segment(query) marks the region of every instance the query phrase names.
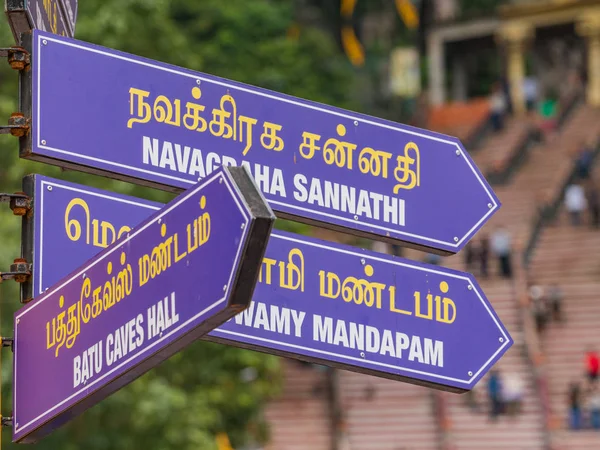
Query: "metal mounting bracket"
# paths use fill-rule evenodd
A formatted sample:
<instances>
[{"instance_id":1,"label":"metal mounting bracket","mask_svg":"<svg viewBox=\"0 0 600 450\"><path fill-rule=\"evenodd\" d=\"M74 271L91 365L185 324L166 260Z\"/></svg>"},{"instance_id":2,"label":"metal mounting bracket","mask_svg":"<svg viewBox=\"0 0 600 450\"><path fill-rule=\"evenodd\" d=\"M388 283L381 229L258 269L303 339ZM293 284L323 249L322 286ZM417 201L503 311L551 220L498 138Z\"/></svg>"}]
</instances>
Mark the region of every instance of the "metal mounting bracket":
<instances>
[{"instance_id":1,"label":"metal mounting bracket","mask_svg":"<svg viewBox=\"0 0 600 450\"><path fill-rule=\"evenodd\" d=\"M21 113L17 112L12 114L8 121L8 125L0 125L0 134L10 134L16 137L21 137L26 135L29 130L29 122L27 118Z\"/></svg>"},{"instance_id":2,"label":"metal mounting bracket","mask_svg":"<svg viewBox=\"0 0 600 450\"><path fill-rule=\"evenodd\" d=\"M31 208L31 200L24 192L18 192L13 194L4 193L0 193L0 203L4 202L9 203L9 206L13 212L14 215L19 216L24 216Z\"/></svg>"},{"instance_id":3,"label":"metal mounting bracket","mask_svg":"<svg viewBox=\"0 0 600 450\"><path fill-rule=\"evenodd\" d=\"M14 46L16 47L0 48L0 57L7 57L9 64L13 69L18 70L24 70L29 68L30 64L30 53L23 48Z\"/></svg>"},{"instance_id":4,"label":"metal mounting bracket","mask_svg":"<svg viewBox=\"0 0 600 450\"><path fill-rule=\"evenodd\" d=\"M31 275L32 265L28 263L25 259L17 258L11 266L9 272L0 272L0 283L5 280L14 279L17 283L21 283L26 282Z\"/></svg>"},{"instance_id":5,"label":"metal mounting bracket","mask_svg":"<svg viewBox=\"0 0 600 450\"><path fill-rule=\"evenodd\" d=\"M14 350L14 338L10 337L0 337L1 341L2 347L8 347L12 349L10 350Z\"/></svg>"},{"instance_id":6,"label":"metal mounting bracket","mask_svg":"<svg viewBox=\"0 0 600 450\"><path fill-rule=\"evenodd\" d=\"M1 417L1 425L3 426L12 427L13 423L13 416L9 416L7 417Z\"/></svg>"}]
</instances>

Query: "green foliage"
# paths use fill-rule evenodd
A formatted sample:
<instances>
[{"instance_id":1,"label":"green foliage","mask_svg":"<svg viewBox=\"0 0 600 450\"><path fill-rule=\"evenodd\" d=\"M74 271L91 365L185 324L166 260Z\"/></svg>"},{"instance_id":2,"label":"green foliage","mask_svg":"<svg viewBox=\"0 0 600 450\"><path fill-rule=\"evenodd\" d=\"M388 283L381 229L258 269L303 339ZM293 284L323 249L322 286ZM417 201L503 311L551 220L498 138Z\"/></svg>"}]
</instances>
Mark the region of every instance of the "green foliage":
<instances>
[{"instance_id":1,"label":"green foliage","mask_svg":"<svg viewBox=\"0 0 600 450\"><path fill-rule=\"evenodd\" d=\"M306 98L350 108L353 76L345 59L339 52L330 35L306 25L294 33L295 19L293 1L247 0L81 0L76 30L77 38L124 51ZM216 449L214 434L225 430L236 448L247 443L264 441L268 435L261 412L266 401L279 390L279 360L271 356L206 342L197 342L39 443L34 448L69 450L169 449L188 450ZM0 136L0 192L19 192L22 177L29 173L38 173L105 189L165 202L172 198L171 194L18 159L17 140L9 136ZM20 222L6 206L0 206L0 270L6 270L12 259L20 254ZM5 64L0 64L0 116L3 123L17 108L18 86L16 73ZM13 313L19 306L17 284L11 281L0 285L2 335L11 335ZM5 350L2 360L3 414L10 414L11 358ZM11 46L13 39L7 24L0 25L0 40L3 46ZM282 221L278 227L306 233L307 227ZM14 448L6 431L3 440L4 448ZM52 380L48 380L48 389L52 389ZM64 132L70 132L67 121Z\"/></svg>"}]
</instances>

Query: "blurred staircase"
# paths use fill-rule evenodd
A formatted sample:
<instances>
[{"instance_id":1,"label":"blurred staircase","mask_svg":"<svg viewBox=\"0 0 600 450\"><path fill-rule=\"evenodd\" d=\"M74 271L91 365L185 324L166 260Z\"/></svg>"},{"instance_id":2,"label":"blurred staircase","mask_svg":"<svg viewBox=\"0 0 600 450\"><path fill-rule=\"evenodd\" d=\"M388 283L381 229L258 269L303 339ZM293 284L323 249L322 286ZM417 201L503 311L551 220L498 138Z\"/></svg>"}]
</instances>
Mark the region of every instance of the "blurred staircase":
<instances>
[{"instance_id":1,"label":"blurred staircase","mask_svg":"<svg viewBox=\"0 0 600 450\"><path fill-rule=\"evenodd\" d=\"M555 223L544 229L532 259L531 268L532 279L538 284L547 285L556 282L564 292L563 309L565 321L562 323L550 322L542 337L546 358L551 404L553 415L553 438L555 450L586 449L600 449L600 431L586 430L568 430L568 387L571 382L581 382L582 388L586 386L585 377L584 354L589 345L600 351L600 257L600 229L592 229L589 225L589 218L585 217L583 226L574 227L569 223L567 215L563 208ZM600 180L600 166L597 162L593 175L596 180Z\"/></svg>"},{"instance_id":2,"label":"blurred staircase","mask_svg":"<svg viewBox=\"0 0 600 450\"><path fill-rule=\"evenodd\" d=\"M475 396L483 407L480 414L472 412L461 397L446 393L450 422L451 448L459 450L466 448L484 448L538 449L543 448L545 430L543 413L537 392L531 362L525 352L518 300L513 291L512 283L498 279L496 261L492 258L490 262L491 280L485 280L475 274L485 293L515 341L515 345L496 365L501 372L516 372L522 376L526 385L526 393L523 408L523 414L514 421L507 417L502 417L495 423L488 422L486 396L487 375L475 388ZM530 232L531 225L536 217L537 206L555 196L572 169L573 153L582 141L600 133L600 113L586 106L579 106L565 123L559 135L550 144L538 144L531 149L527 160L513 178L509 185L495 187L495 191L503 205L501 209L480 232L479 236L491 233L498 224L507 227L513 235L514 264ZM462 254L444 258L442 265L460 270L466 270ZM487 146L473 156L478 165L492 157L486 154L492 147L490 138ZM413 258L423 259L419 252L407 250L404 255ZM509 124L505 132L511 130Z\"/></svg>"},{"instance_id":3,"label":"blurred staircase","mask_svg":"<svg viewBox=\"0 0 600 450\"><path fill-rule=\"evenodd\" d=\"M600 134L600 112L586 106L580 106L574 111L555 140L547 144L533 147L528 159L509 185L495 190L504 206L485 228L492 228L499 223L505 225L512 231L516 249L521 249L530 232L530 227L536 216L537 207L555 197L572 170L574 153L583 142ZM499 431L497 440L490 441L502 443L499 448L542 448L543 436L543 417L539 401L536 397L533 375L529 364L520 355L519 338L513 335L516 344L499 363L500 370L514 370L520 373L524 370L527 377L527 393L524 410L524 417L512 425L507 418L504 426L500 422L494 427L482 427L480 437L491 436L493 428L504 429L505 434ZM575 262L578 253L587 253L592 259L595 252L584 249L574 253L572 242L565 245L566 257L557 257L556 248L551 248L544 259L544 252L548 252L543 244L544 236L536 252L536 257L541 256L542 260L551 262L555 270L548 270L551 266L541 269L537 258L532 271L538 277L553 280L560 279L562 273L570 273L578 277L585 262ZM482 281L482 287L512 334L516 326L520 333L518 317L503 317L500 300L511 294L500 290L488 282ZM466 416L464 434L472 436L470 441L460 441L459 424L456 411L451 412L458 449L476 447L474 419L470 422ZM551 352L558 366L564 367L565 359ZM554 384L551 380L551 393L554 405L556 402ZM513 297L513 314L517 313L518 305ZM556 367L550 366L549 371L552 377ZM461 267L463 261L449 261ZM576 449L588 447L568 446L563 448ZM581 334L574 340L581 342ZM485 387L485 379L478 387ZM494 448L491 442L485 448ZM600 441L598 441L595 448L600 448ZM459 255L447 259L455 260ZM581 355L577 363L581 366ZM564 404L564 395L560 400Z\"/></svg>"},{"instance_id":4,"label":"blurred staircase","mask_svg":"<svg viewBox=\"0 0 600 450\"><path fill-rule=\"evenodd\" d=\"M518 162L524 160L529 149L534 143L534 133L533 128L528 121L517 118L509 118L506 122L503 130L499 132L491 133L488 137L481 145L480 149L471 154L477 166L491 184L497 184L505 182L518 166Z\"/></svg>"},{"instance_id":5,"label":"blurred staircase","mask_svg":"<svg viewBox=\"0 0 600 450\"><path fill-rule=\"evenodd\" d=\"M502 415L495 421L491 421L489 417L490 407L487 400L487 383L489 375L485 376L473 390L479 408L473 412L466 404L466 395L459 396L446 393L451 432L452 449L540 449L543 441L543 431L540 405L537 398L535 382L528 360L524 352L519 313L515 303L515 297L511 283L498 279L481 282L484 291L502 321L515 341L514 345L494 367L502 373L514 373L519 375L525 384L525 393L521 413L513 418Z\"/></svg>"},{"instance_id":6,"label":"blurred staircase","mask_svg":"<svg viewBox=\"0 0 600 450\"><path fill-rule=\"evenodd\" d=\"M426 388L345 371L339 371L339 386L341 398L341 408L345 415L346 433L348 447L342 450L390 450L437 449L439 440L432 396L434 392Z\"/></svg>"},{"instance_id":7,"label":"blurred staircase","mask_svg":"<svg viewBox=\"0 0 600 450\"><path fill-rule=\"evenodd\" d=\"M266 421L271 424L270 430L271 436L267 450L325 450L331 448L331 422L326 392L326 373L314 366L282 358L282 365L284 369L284 383L282 395L270 404L266 411Z\"/></svg>"}]
</instances>

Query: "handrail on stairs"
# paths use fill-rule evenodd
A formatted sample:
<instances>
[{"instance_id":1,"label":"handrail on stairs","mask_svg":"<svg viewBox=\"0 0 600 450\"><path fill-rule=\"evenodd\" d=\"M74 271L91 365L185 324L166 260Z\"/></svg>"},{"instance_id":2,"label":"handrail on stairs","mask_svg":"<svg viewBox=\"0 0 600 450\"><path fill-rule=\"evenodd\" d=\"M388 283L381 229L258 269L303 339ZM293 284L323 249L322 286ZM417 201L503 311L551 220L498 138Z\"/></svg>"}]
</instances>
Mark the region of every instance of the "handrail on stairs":
<instances>
[{"instance_id":1,"label":"handrail on stairs","mask_svg":"<svg viewBox=\"0 0 600 450\"><path fill-rule=\"evenodd\" d=\"M469 153L473 154L481 149L481 144L489 134L492 128L492 123L491 116L489 113L474 129L470 134L464 141L463 144Z\"/></svg>"},{"instance_id":2,"label":"handrail on stairs","mask_svg":"<svg viewBox=\"0 0 600 450\"><path fill-rule=\"evenodd\" d=\"M518 266L515 272L516 276L514 282L514 295L519 309L519 313L523 335L523 339L524 349L529 366L534 375L537 396L542 408L544 436L544 448L548 449L552 448L551 437L550 431L552 426L553 415L549 396L547 376L545 370L545 360L543 351L533 316L532 317L528 295L528 280L529 278L527 268L524 264L524 260L521 260L516 262Z\"/></svg>"},{"instance_id":3,"label":"handrail on stairs","mask_svg":"<svg viewBox=\"0 0 600 450\"><path fill-rule=\"evenodd\" d=\"M539 207L537 215L530 229L529 237L528 237L523 254L522 261L525 270L528 270L535 249L544 227L550 224L557 216L563 201L565 192L568 186L576 180L577 176L577 168L574 160L571 169L569 173L563 180L560 186L552 199ZM596 145L592 157L592 165L600 153L600 139Z\"/></svg>"}]
</instances>

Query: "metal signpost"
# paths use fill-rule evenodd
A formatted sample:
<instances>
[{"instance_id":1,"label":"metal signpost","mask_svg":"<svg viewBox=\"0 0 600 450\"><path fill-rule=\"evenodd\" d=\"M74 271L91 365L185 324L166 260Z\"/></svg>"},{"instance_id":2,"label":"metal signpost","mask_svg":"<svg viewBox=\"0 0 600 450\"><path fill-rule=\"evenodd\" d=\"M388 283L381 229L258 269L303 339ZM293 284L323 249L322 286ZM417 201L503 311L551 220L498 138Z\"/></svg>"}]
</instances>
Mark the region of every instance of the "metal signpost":
<instances>
[{"instance_id":1,"label":"metal signpost","mask_svg":"<svg viewBox=\"0 0 600 450\"><path fill-rule=\"evenodd\" d=\"M315 362L364 373L457 392L471 389L512 344L512 340L472 276L468 274L284 232L273 231L263 260L261 274L249 308L202 338L232 345ZM153 211L161 208L160 204L35 175L24 180L24 191L34 199L34 219L25 219L23 241L33 262L33 283L36 296L70 270L93 255L121 233L127 233Z\"/></svg>"},{"instance_id":2,"label":"metal signpost","mask_svg":"<svg viewBox=\"0 0 600 450\"><path fill-rule=\"evenodd\" d=\"M500 207L500 203L458 139L387 121L131 55L118 51L34 30L23 45L31 54L31 70L21 71L21 111L29 121L30 131L19 140L21 157L174 191L185 190L221 165L246 165L278 216L324 227L411 246L442 254L457 253Z\"/></svg>"},{"instance_id":3,"label":"metal signpost","mask_svg":"<svg viewBox=\"0 0 600 450\"><path fill-rule=\"evenodd\" d=\"M75 24L76 12L77 0L5 0L5 11L16 43L19 44L21 35L34 29L50 32L57 35L73 37ZM75 9L75 14L66 17L64 12L65 8L63 1L74 3ZM71 9L74 5L69 5Z\"/></svg>"},{"instance_id":4,"label":"metal signpost","mask_svg":"<svg viewBox=\"0 0 600 450\"><path fill-rule=\"evenodd\" d=\"M44 293L14 315L14 343L13 440L17 442L34 442L123 386L247 307L256 283L267 242L275 217L247 171L241 167L216 171L151 216L92 259L56 283ZM72 236L84 239L91 230L71 221L67 227ZM63 262L67 262L67 255L63 252ZM107 229L100 223L101 233Z\"/></svg>"}]
</instances>

